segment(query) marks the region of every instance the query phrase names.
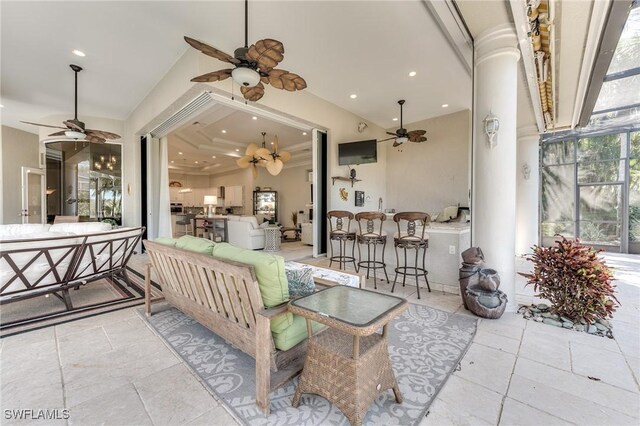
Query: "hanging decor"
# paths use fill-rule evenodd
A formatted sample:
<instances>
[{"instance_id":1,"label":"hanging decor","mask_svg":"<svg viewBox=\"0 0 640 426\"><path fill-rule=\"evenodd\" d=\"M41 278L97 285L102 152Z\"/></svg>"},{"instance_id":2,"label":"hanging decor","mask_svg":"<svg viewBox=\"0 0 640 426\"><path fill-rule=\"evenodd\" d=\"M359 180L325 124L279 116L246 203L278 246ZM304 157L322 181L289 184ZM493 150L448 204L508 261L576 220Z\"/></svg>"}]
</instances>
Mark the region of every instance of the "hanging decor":
<instances>
[{"instance_id":1,"label":"hanging decor","mask_svg":"<svg viewBox=\"0 0 640 426\"><path fill-rule=\"evenodd\" d=\"M266 160L265 166L267 170L270 174L275 176L279 174L282 170L284 166L284 163L288 162L291 158L291 154L286 151L278 151L278 138L276 134L272 143L273 147L273 151L269 151L265 146L264 140L262 147L256 152L258 156Z\"/></svg>"}]
</instances>

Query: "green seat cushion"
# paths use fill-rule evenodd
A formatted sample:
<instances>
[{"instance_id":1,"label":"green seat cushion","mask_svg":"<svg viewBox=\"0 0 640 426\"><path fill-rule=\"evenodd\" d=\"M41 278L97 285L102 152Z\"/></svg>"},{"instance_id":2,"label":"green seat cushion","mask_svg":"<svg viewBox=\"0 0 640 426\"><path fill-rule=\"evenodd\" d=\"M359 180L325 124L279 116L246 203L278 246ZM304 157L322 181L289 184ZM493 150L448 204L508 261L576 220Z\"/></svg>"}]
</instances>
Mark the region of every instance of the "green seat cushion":
<instances>
[{"instance_id":1,"label":"green seat cushion","mask_svg":"<svg viewBox=\"0 0 640 426\"><path fill-rule=\"evenodd\" d=\"M166 237L160 237L153 240L153 241L160 244L169 246L174 247L176 246L177 240L177 239Z\"/></svg>"},{"instance_id":2,"label":"green seat cushion","mask_svg":"<svg viewBox=\"0 0 640 426\"><path fill-rule=\"evenodd\" d=\"M213 248L212 255L216 257L248 264L254 266L255 272L263 302L266 307L273 307L289 301L289 296L288 283L285 271L284 260L281 256L278 256L267 253L240 248L227 243L218 243ZM271 331L277 333L281 333L292 324L292 313L279 316L271 321Z\"/></svg>"},{"instance_id":3,"label":"green seat cushion","mask_svg":"<svg viewBox=\"0 0 640 426\"><path fill-rule=\"evenodd\" d=\"M215 245L213 241L188 235L184 235L179 238L176 242L175 247L197 253L208 255L212 255L212 251Z\"/></svg>"},{"instance_id":4,"label":"green seat cushion","mask_svg":"<svg viewBox=\"0 0 640 426\"><path fill-rule=\"evenodd\" d=\"M291 314L292 324L282 331L277 333L272 331L273 340L276 348L280 350L285 351L290 349L308 337L305 318L300 316ZM325 327L322 324L312 321L312 330L315 332Z\"/></svg>"}]
</instances>

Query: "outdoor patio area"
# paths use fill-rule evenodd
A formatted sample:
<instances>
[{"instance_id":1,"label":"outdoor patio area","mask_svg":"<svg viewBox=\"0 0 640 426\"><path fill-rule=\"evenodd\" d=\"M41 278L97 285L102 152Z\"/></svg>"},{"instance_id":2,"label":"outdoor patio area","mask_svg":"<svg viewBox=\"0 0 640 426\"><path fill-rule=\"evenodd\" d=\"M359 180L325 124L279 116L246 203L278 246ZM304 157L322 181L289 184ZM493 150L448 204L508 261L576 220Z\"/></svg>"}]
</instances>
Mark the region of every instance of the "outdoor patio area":
<instances>
[{"instance_id":1,"label":"outdoor patio area","mask_svg":"<svg viewBox=\"0 0 640 426\"><path fill-rule=\"evenodd\" d=\"M582 424L638 424L640 417L640 257L608 254L606 260L615 270L620 308L613 317L615 340L599 337L525 320L517 314L506 314L499 320L479 320L477 331L469 350L434 401L421 424ZM0 348L3 409L69 409L68 424L234 424L239 423L208 390L161 338L156 335L142 318L139 306L0 339ZM418 301L414 286L408 285L395 292L413 303L422 304L451 313L470 315L462 306L458 296L441 292L423 293ZM518 295L520 303L529 303L533 300L530 288ZM389 293L391 286L378 280L378 290ZM373 282L369 280L366 287L373 289ZM524 271L525 264L520 260L519 267ZM145 260L140 255L135 263Z\"/></svg>"}]
</instances>

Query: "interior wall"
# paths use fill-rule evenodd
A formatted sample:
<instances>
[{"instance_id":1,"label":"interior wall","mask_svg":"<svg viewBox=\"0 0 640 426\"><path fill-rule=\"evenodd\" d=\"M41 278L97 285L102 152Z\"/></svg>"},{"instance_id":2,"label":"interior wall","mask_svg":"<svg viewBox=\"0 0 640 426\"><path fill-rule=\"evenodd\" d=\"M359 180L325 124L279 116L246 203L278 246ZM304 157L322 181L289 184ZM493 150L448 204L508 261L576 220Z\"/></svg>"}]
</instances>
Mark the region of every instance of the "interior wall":
<instances>
[{"instance_id":1,"label":"interior wall","mask_svg":"<svg viewBox=\"0 0 640 426\"><path fill-rule=\"evenodd\" d=\"M387 154L386 181L388 201L383 204L384 209L393 208L397 211L422 211L430 214L439 212L446 206L454 205L469 206L469 169L471 111L467 110L405 125L408 130L425 129L428 140L422 143L405 143L399 148L391 148L391 141L385 143L389 145Z\"/></svg>"},{"instance_id":2,"label":"interior wall","mask_svg":"<svg viewBox=\"0 0 640 426\"><path fill-rule=\"evenodd\" d=\"M37 135L6 126L1 126L2 142L2 185L3 213L2 224L13 224L22 223L22 218L20 214L22 206L21 195L21 167L26 167L39 168L39 141Z\"/></svg>"}]
</instances>

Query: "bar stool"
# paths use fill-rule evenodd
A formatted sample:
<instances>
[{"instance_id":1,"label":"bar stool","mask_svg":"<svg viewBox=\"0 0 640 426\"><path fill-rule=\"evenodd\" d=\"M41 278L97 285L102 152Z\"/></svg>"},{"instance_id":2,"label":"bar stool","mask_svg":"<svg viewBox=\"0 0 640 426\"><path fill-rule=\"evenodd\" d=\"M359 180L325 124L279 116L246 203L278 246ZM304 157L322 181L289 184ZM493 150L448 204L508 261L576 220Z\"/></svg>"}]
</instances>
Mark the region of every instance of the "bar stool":
<instances>
[{"instance_id":1,"label":"bar stool","mask_svg":"<svg viewBox=\"0 0 640 426\"><path fill-rule=\"evenodd\" d=\"M366 268L367 272L367 280L369 277L370 270L373 269L374 281L374 289L377 289L376 274L376 269L383 269L387 283L389 283L384 256L387 239L386 232L382 229L384 221L386 220L386 214L379 212L362 212L355 215L355 220L357 221L359 230L357 237L359 256L358 269ZM367 260L362 260L360 244L366 244L367 248ZM382 244L382 259L377 261L377 246ZM362 222L366 221L366 228L363 233ZM373 259L371 256L371 246L373 246ZM376 221L379 221L379 226L376 226Z\"/></svg>"},{"instance_id":2,"label":"bar stool","mask_svg":"<svg viewBox=\"0 0 640 426\"><path fill-rule=\"evenodd\" d=\"M339 269L344 269L343 266L352 261L357 272L359 270L355 260L355 250L356 232L351 231L351 221L354 217L353 213L346 211L335 210L327 212L327 218L329 222L330 230L330 267L333 261L339 262ZM352 240L352 252L351 256L346 256L347 242ZM339 254L336 256L333 249L333 241L338 241L339 245ZM346 226L344 230L344 218L348 219Z\"/></svg>"},{"instance_id":3,"label":"bar stool","mask_svg":"<svg viewBox=\"0 0 640 426\"><path fill-rule=\"evenodd\" d=\"M184 226L184 231L180 235L180 236L184 235L193 234L193 230L195 214L180 214L176 216L176 236L178 236L178 225ZM191 228L191 232L189 232L189 228Z\"/></svg>"},{"instance_id":4,"label":"bar stool","mask_svg":"<svg viewBox=\"0 0 640 426\"><path fill-rule=\"evenodd\" d=\"M428 246L428 236L425 232L426 227L430 221L430 217L427 213L417 212L402 212L394 215L393 220L396 222L398 231L394 235L394 246L397 262L395 273L394 283L391 292L393 293L399 273L404 277L402 283L404 288L406 276L415 276L418 298L420 300L419 281L419 276L424 276L429 293L431 291L427 276L428 272L425 266L426 250ZM413 266L408 264L407 254L407 250L415 250L415 258ZM398 249L404 250L404 262L401 266ZM418 263L420 250L422 250L422 263L421 268ZM401 225L405 226L403 231Z\"/></svg>"}]
</instances>

